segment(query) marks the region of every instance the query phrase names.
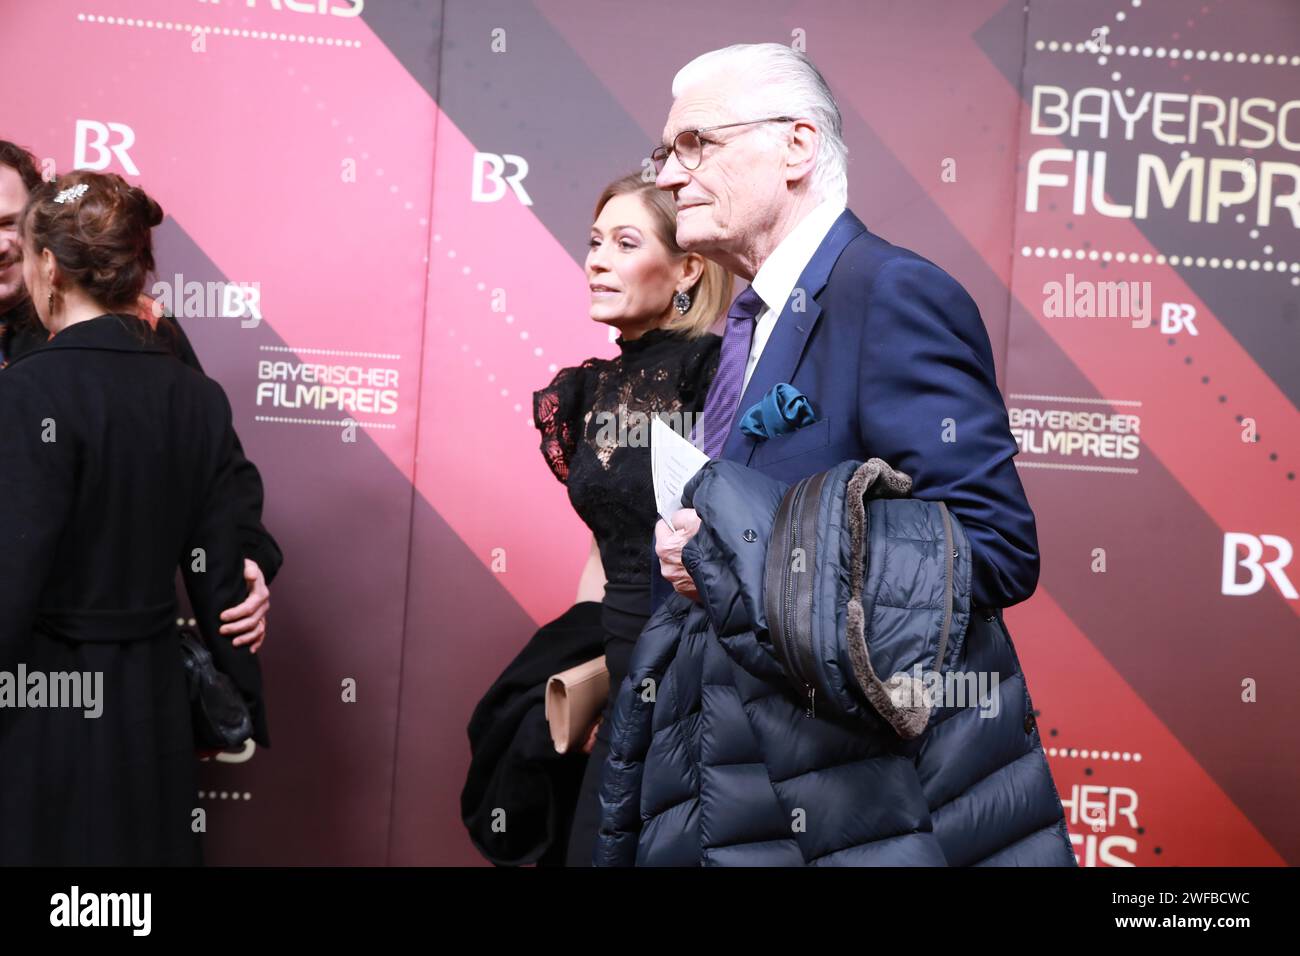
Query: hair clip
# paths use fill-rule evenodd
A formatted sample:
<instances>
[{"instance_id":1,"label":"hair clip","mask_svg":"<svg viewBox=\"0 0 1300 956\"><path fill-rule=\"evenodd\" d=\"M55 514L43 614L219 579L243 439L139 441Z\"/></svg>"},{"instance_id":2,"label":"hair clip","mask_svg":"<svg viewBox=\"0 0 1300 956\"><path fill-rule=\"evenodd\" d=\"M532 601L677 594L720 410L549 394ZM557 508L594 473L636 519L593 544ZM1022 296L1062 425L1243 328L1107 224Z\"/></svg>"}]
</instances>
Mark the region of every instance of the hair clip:
<instances>
[{"instance_id":1,"label":"hair clip","mask_svg":"<svg viewBox=\"0 0 1300 956\"><path fill-rule=\"evenodd\" d=\"M63 204L78 199L88 191L88 184L81 183L63 190L57 194L53 201L59 204Z\"/></svg>"}]
</instances>

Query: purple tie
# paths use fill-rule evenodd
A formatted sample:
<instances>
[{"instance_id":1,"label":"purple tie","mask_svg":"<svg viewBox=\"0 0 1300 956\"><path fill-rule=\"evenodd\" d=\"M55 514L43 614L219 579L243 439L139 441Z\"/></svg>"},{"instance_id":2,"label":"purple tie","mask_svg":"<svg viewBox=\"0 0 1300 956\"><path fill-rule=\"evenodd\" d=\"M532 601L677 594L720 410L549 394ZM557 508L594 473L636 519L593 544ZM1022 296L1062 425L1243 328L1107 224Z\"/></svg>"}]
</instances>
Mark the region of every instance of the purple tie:
<instances>
[{"instance_id":1,"label":"purple tie","mask_svg":"<svg viewBox=\"0 0 1300 956\"><path fill-rule=\"evenodd\" d=\"M750 285L735 299L727 315L727 324L721 346L718 369L707 395L700 422L703 438L701 448L711 459L719 457L737 412L757 314L764 308L764 302Z\"/></svg>"}]
</instances>

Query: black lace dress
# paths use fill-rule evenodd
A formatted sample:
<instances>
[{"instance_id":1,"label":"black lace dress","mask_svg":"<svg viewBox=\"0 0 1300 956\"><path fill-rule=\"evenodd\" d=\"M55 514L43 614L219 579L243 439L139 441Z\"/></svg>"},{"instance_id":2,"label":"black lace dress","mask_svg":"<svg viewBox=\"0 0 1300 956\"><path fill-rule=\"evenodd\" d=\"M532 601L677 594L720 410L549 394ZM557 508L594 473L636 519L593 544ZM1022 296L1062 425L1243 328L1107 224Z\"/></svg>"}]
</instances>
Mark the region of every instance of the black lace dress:
<instances>
[{"instance_id":1,"label":"black lace dress","mask_svg":"<svg viewBox=\"0 0 1300 956\"><path fill-rule=\"evenodd\" d=\"M542 435L541 451L558 479L566 484L571 503L582 520L592 529L607 579L602 613L611 702L626 675L634 643L650 614L650 587L656 514L651 473L649 438L651 416L658 416L686 437L701 410L718 362L721 337L710 334L692 340L680 332L656 329L629 341L618 338L619 356L612 359L589 359L579 366L562 369L547 388L534 392L534 420ZM609 703L583 781L569 843L569 865L589 866L599 819L598 793L601 769L608 751Z\"/></svg>"}]
</instances>

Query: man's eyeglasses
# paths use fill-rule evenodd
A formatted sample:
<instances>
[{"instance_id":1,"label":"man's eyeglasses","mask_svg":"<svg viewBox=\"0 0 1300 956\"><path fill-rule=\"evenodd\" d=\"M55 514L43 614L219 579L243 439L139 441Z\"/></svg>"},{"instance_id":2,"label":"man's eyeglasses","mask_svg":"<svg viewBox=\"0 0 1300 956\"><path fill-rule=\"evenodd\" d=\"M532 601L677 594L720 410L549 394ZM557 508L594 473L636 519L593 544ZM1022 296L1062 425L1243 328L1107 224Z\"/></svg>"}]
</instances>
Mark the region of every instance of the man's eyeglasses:
<instances>
[{"instance_id":1,"label":"man's eyeglasses","mask_svg":"<svg viewBox=\"0 0 1300 956\"><path fill-rule=\"evenodd\" d=\"M718 125L705 128L684 130L678 133L671 148L660 145L650 153L657 175L661 173L670 154L675 154L683 168L690 170L697 169L701 161L704 144L725 145L714 140L704 139L701 134L716 130L772 122L793 122L798 118L789 116L780 116L756 120Z\"/></svg>"}]
</instances>

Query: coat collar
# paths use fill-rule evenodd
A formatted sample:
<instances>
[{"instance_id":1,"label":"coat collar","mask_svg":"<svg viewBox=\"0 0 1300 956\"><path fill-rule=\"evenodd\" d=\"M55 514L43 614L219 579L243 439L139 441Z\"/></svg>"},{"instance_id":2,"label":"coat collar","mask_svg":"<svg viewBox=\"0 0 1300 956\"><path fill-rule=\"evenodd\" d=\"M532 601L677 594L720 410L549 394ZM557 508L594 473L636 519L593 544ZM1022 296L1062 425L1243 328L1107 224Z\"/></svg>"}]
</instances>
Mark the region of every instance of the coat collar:
<instances>
[{"instance_id":1,"label":"coat collar","mask_svg":"<svg viewBox=\"0 0 1300 956\"><path fill-rule=\"evenodd\" d=\"M12 367L32 355L58 349L102 350L124 352L145 352L166 354L167 350L156 340L148 326L136 316L127 313L117 314L109 313L92 319L79 322L67 327L41 346L16 358L10 363Z\"/></svg>"},{"instance_id":2,"label":"coat collar","mask_svg":"<svg viewBox=\"0 0 1300 956\"><path fill-rule=\"evenodd\" d=\"M757 402L776 384L791 381L812 332L820 316L821 309L816 299L826 285L832 268L848 243L868 230L852 211L846 208L835 221L800 276L793 292L803 291L802 297L793 293L789 296L739 403L735 420L737 426L745 410ZM755 440L733 427L725 442L721 458L748 463L757 445Z\"/></svg>"}]
</instances>

